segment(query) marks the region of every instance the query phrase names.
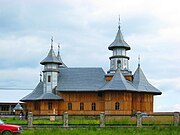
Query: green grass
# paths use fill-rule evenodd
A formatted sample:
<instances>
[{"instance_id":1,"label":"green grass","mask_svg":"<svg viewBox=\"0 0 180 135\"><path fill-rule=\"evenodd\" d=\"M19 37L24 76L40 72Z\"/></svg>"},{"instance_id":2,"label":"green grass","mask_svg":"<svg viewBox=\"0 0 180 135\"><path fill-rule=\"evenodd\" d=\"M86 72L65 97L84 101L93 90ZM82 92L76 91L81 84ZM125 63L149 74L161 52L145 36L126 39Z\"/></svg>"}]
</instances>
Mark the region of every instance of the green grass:
<instances>
[{"instance_id":1,"label":"green grass","mask_svg":"<svg viewBox=\"0 0 180 135\"><path fill-rule=\"evenodd\" d=\"M63 122L62 120L52 121L48 120L50 119L35 119L34 121L33 119L33 124L36 125L52 125L50 124L54 125L61 124L62 126ZM14 117L12 118L1 118L5 123L12 124L23 125L27 125L27 120L21 120L18 118Z\"/></svg>"},{"instance_id":2,"label":"green grass","mask_svg":"<svg viewBox=\"0 0 180 135\"><path fill-rule=\"evenodd\" d=\"M55 135L59 134L68 135L121 135L173 135L179 135L180 131L180 126L178 127L173 127L172 125L173 117L171 116L159 116L146 118L142 118L142 121L143 125L152 125L148 127L138 128L136 126L136 118L134 118L127 116L108 116L105 118L106 126L105 128L99 128L99 117L91 116L69 116L69 128L62 128L63 122L62 118L55 121L51 121L48 119L37 119L33 120L33 122L34 128L25 128L27 126L27 121L25 120L20 120L17 118L0 118L3 120L7 123L10 124L23 125L24 126L24 131L21 135L50 135L48 134ZM157 124L168 125L169 126L163 127ZM109 128L112 124L112 126L116 125L120 127L115 127ZM134 125L131 127L126 127L125 129L125 126L129 126L130 125ZM44 127L45 128L40 128L40 127ZM72 127L76 127L77 128L72 128Z\"/></svg>"},{"instance_id":3,"label":"green grass","mask_svg":"<svg viewBox=\"0 0 180 135\"><path fill-rule=\"evenodd\" d=\"M58 135L62 134L65 135L178 135L180 132L180 128L178 127L160 127L142 128L98 128L93 127L89 128L67 128L69 129L63 128L52 128L34 129L25 129L22 135Z\"/></svg>"},{"instance_id":4,"label":"green grass","mask_svg":"<svg viewBox=\"0 0 180 135\"><path fill-rule=\"evenodd\" d=\"M151 124L149 125L155 125L159 124L166 125L173 125L173 116L154 116L156 117L152 117L144 118L142 119L142 123L147 125Z\"/></svg>"},{"instance_id":5,"label":"green grass","mask_svg":"<svg viewBox=\"0 0 180 135\"><path fill-rule=\"evenodd\" d=\"M99 117L93 116L70 116L69 119L69 124L74 125L90 125L88 124L92 125L95 124L93 125L99 124Z\"/></svg>"},{"instance_id":6,"label":"green grass","mask_svg":"<svg viewBox=\"0 0 180 135\"><path fill-rule=\"evenodd\" d=\"M69 116L69 125L81 126L82 125L99 125L99 116ZM108 125L136 125L136 118L133 118L129 116L106 116L105 119L105 124ZM173 125L173 117L171 116L156 116L154 117L142 118L142 121L143 125ZM63 125L63 120L61 119L59 119L55 121L50 121L50 120L46 118L47 119L43 118L45 119L34 119L33 121L33 125ZM10 124L27 125L27 121L25 120L20 120L16 117L12 117L14 118L0 118L3 120L7 123Z\"/></svg>"},{"instance_id":7,"label":"green grass","mask_svg":"<svg viewBox=\"0 0 180 135\"><path fill-rule=\"evenodd\" d=\"M6 123L11 124L25 125L27 125L27 121L25 120L19 120L18 118L14 117L12 118L0 118L2 120Z\"/></svg>"},{"instance_id":8,"label":"green grass","mask_svg":"<svg viewBox=\"0 0 180 135\"><path fill-rule=\"evenodd\" d=\"M135 125L136 123L136 118L133 118L129 116L107 116L105 120L105 123L109 125Z\"/></svg>"}]
</instances>

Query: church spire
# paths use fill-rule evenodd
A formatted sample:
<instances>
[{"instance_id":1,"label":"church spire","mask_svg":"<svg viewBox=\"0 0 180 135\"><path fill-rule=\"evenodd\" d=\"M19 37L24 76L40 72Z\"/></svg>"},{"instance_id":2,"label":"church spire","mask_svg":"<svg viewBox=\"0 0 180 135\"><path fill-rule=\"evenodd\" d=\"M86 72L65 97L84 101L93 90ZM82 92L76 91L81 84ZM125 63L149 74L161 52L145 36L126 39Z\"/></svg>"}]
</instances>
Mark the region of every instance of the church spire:
<instances>
[{"instance_id":1,"label":"church spire","mask_svg":"<svg viewBox=\"0 0 180 135\"><path fill-rule=\"evenodd\" d=\"M60 55L60 43L58 43L58 55Z\"/></svg>"},{"instance_id":2,"label":"church spire","mask_svg":"<svg viewBox=\"0 0 180 135\"><path fill-rule=\"evenodd\" d=\"M120 27L120 17L119 15L118 29L118 31L115 39L110 45L108 48L109 50L113 50L115 48L125 48L126 50L130 50L130 46L126 43L123 37Z\"/></svg>"},{"instance_id":3,"label":"church spire","mask_svg":"<svg viewBox=\"0 0 180 135\"><path fill-rule=\"evenodd\" d=\"M42 72L40 72L40 82L42 82Z\"/></svg>"},{"instance_id":4,"label":"church spire","mask_svg":"<svg viewBox=\"0 0 180 135\"><path fill-rule=\"evenodd\" d=\"M61 65L61 63L56 56L54 51L53 48L53 36L51 39L51 47L47 57L40 62L40 64L44 65L48 63L55 63L59 65L60 63Z\"/></svg>"},{"instance_id":5,"label":"church spire","mask_svg":"<svg viewBox=\"0 0 180 135\"><path fill-rule=\"evenodd\" d=\"M140 54L138 57L138 67L140 67Z\"/></svg>"},{"instance_id":6,"label":"church spire","mask_svg":"<svg viewBox=\"0 0 180 135\"><path fill-rule=\"evenodd\" d=\"M120 29L120 14L119 16L118 27L119 31Z\"/></svg>"},{"instance_id":7,"label":"church spire","mask_svg":"<svg viewBox=\"0 0 180 135\"><path fill-rule=\"evenodd\" d=\"M51 38L51 49L53 49L53 35Z\"/></svg>"},{"instance_id":8,"label":"church spire","mask_svg":"<svg viewBox=\"0 0 180 135\"><path fill-rule=\"evenodd\" d=\"M58 43L58 50L57 59L62 63L58 66L60 67L65 68L67 68L67 67L63 62L61 58L60 51L60 43Z\"/></svg>"}]
</instances>

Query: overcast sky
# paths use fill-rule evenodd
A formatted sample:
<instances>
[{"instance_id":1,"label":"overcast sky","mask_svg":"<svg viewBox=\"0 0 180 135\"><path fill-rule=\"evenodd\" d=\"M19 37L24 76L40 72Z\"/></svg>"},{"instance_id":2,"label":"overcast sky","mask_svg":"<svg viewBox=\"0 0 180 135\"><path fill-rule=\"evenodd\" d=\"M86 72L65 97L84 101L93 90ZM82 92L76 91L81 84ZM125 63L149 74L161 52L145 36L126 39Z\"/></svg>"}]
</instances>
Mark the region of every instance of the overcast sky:
<instances>
[{"instance_id":1,"label":"overcast sky","mask_svg":"<svg viewBox=\"0 0 180 135\"><path fill-rule=\"evenodd\" d=\"M34 0L0 0L0 87L0 101L17 101L32 91L28 90L1 90L5 88L17 88L34 89L39 81L39 72L43 69L39 62L46 57L50 47L50 40L52 35L54 38L54 49L57 54L57 44L61 43L61 56L65 64L69 67L102 67L106 73L109 68L109 58L113 53L106 48L111 44L115 37L118 29L118 16L121 15L121 27L124 38L131 47L127 54L130 58L130 68L133 73L136 69L138 64L138 54L141 58L141 67L149 82L162 91L163 95L155 96L155 100L154 111L180 111L180 51L180 4L179 0L135 0L137 1L129 0L79 0L38 0L38 2Z\"/></svg>"}]
</instances>

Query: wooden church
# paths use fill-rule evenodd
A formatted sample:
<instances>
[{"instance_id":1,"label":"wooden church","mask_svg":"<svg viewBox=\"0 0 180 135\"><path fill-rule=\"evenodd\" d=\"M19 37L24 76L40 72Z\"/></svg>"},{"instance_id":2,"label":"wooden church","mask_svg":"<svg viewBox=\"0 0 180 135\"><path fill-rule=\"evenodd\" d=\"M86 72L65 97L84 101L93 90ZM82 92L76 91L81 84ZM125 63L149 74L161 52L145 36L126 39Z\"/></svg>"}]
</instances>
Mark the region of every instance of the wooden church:
<instances>
[{"instance_id":1,"label":"wooden church","mask_svg":"<svg viewBox=\"0 0 180 135\"><path fill-rule=\"evenodd\" d=\"M154 96L163 94L159 90L150 84L146 78L139 64L133 75L129 68L129 58L125 53L132 48L128 45L125 41L121 32L120 26L119 25L117 34L114 41L109 45L108 49L112 51L113 55L109 57L110 61L110 69L105 73L102 68L72 68L68 67L63 63L61 58L59 48L58 50L58 54L56 55L53 49L53 41L51 41L51 47L47 56L47 57L40 62L44 67L43 74L43 79L40 79L40 81L36 87L31 93L20 100L26 103L27 110L33 112L34 115L50 115L54 113L58 115L62 115L65 111L72 115L98 115L103 112L108 115L119 115L117 114L126 115L130 115L138 111L145 112L149 114L153 114L153 108Z\"/></svg>"}]
</instances>

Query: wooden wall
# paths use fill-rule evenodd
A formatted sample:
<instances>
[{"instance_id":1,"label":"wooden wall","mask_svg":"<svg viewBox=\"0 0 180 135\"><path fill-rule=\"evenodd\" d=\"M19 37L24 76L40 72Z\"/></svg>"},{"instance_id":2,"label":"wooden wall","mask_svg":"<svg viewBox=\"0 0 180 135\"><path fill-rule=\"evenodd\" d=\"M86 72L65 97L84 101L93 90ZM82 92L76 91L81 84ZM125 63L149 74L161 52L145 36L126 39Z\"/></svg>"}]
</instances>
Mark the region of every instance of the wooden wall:
<instances>
[{"instance_id":1,"label":"wooden wall","mask_svg":"<svg viewBox=\"0 0 180 135\"><path fill-rule=\"evenodd\" d=\"M147 93L138 93L128 92L110 91L107 91L103 92L58 92L58 96L59 94L64 100L65 101L59 100L61 101L36 101L37 102L39 106L38 111L36 108L36 111L34 105L35 101L29 101L27 103L27 108L28 110L33 112L34 115L51 115L54 113L54 109L56 114L61 115L66 111L67 112L71 115L98 115L102 112L105 112L105 114L112 115L124 114L125 115L130 115L138 111L145 112L149 114L153 114L153 94ZM80 110L80 102L84 103L84 110ZM96 110L92 110L92 102L96 103ZM52 102L52 109L48 109L48 102ZM68 110L68 103L72 103L72 110ZM119 108L117 111L115 107L116 102L120 103L119 104Z\"/></svg>"},{"instance_id":2,"label":"wooden wall","mask_svg":"<svg viewBox=\"0 0 180 135\"><path fill-rule=\"evenodd\" d=\"M60 107L62 109L59 109L68 112L69 114L80 115L84 115L82 114L89 115L96 115L100 114L100 112L104 111L104 93L99 92L63 92L59 93L64 100ZM84 110L80 110L80 104L81 102L84 103ZM92 110L92 104L93 102L96 103L96 110ZM72 110L68 110L68 103L72 103Z\"/></svg>"},{"instance_id":3,"label":"wooden wall","mask_svg":"<svg viewBox=\"0 0 180 135\"><path fill-rule=\"evenodd\" d=\"M106 91L105 94L105 114L131 114L131 110L132 98L132 94L127 92ZM115 103L117 102L121 103L120 104L119 110L115 110Z\"/></svg>"},{"instance_id":4,"label":"wooden wall","mask_svg":"<svg viewBox=\"0 0 180 135\"><path fill-rule=\"evenodd\" d=\"M153 112L153 94L147 93L133 93L132 98L132 108L133 112L142 111L140 112L145 112L149 114L152 114Z\"/></svg>"},{"instance_id":5,"label":"wooden wall","mask_svg":"<svg viewBox=\"0 0 180 135\"><path fill-rule=\"evenodd\" d=\"M58 113L60 101L27 101L26 104L27 102L27 107L28 111L34 112L33 113L33 115L52 115L54 114L54 110L57 115ZM48 107L48 103L51 102L52 104L52 109L49 109ZM35 109L34 104L37 103L38 103L38 107L39 105L38 109Z\"/></svg>"}]
</instances>

